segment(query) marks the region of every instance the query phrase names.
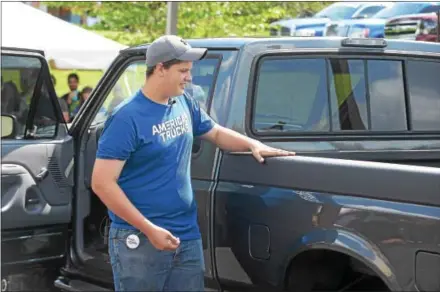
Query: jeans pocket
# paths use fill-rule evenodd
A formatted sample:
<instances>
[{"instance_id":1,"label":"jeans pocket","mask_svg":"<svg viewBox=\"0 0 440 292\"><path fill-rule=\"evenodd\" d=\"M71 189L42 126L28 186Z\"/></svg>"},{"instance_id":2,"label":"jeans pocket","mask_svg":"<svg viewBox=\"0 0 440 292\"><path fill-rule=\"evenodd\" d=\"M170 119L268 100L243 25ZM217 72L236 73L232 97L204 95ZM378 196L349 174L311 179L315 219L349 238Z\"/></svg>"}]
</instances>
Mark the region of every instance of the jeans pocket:
<instances>
[{"instance_id":1,"label":"jeans pocket","mask_svg":"<svg viewBox=\"0 0 440 292\"><path fill-rule=\"evenodd\" d=\"M139 235L137 230L123 230L119 229L111 232L112 236L111 246L111 259L113 268L115 283L115 289L118 291L161 291L172 267L173 253L171 252L157 250L149 241L147 237L141 233ZM132 235L139 238L136 244L127 240Z\"/></svg>"}]
</instances>

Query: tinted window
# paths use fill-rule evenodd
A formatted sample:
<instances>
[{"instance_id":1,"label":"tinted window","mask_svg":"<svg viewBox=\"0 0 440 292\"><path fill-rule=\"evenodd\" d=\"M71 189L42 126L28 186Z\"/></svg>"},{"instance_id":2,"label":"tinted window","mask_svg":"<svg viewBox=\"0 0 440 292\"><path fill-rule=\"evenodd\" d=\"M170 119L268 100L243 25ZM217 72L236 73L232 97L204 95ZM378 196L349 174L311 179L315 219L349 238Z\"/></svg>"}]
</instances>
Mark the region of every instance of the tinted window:
<instances>
[{"instance_id":1,"label":"tinted window","mask_svg":"<svg viewBox=\"0 0 440 292\"><path fill-rule=\"evenodd\" d=\"M1 105L2 114L7 114L12 115L16 118L18 131L17 132L16 138L30 137L34 138L51 138L55 136L57 127L59 120L55 103L55 96L50 95L49 88L53 87L49 79L49 74L42 70L42 63L37 57L25 56L2 55L2 82ZM33 117L29 117L31 102L34 97L37 101ZM26 129L26 125L29 118L33 118L30 128ZM37 82L39 78L43 79L42 86L37 86Z\"/></svg>"},{"instance_id":2,"label":"tinted window","mask_svg":"<svg viewBox=\"0 0 440 292\"><path fill-rule=\"evenodd\" d=\"M2 114L6 114L13 115L17 122L17 138L20 138L24 136L27 118L32 97L34 94L35 86L42 67L40 60L34 57L30 57L6 55L2 55L1 78L1 110Z\"/></svg>"},{"instance_id":3,"label":"tinted window","mask_svg":"<svg viewBox=\"0 0 440 292\"><path fill-rule=\"evenodd\" d=\"M398 61L378 60L343 59L273 59L265 58L260 65L256 82L253 129L259 132L296 132L331 131L337 132L342 131L360 131L364 130L381 131L402 131L407 130L407 122L402 63Z\"/></svg>"},{"instance_id":4,"label":"tinted window","mask_svg":"<svg viewBox=\"0 0 440 292\"><path fill-rule=\"evenodd\" d=\"M368 129L368 115L366 98L364 62L361 60L343 60L334 59L329 62L330 93L333 127L334 130L363 130Z\"/></svg>"},{"instance_id":5,"label":"tinted window","mask_svg":"<svg viewBox=\"0 0 440 292\"><path fill-rule=\"evenodd\" d=\"M326 86L325 59L265 59L260 65L256 86L256 100L254 116L254 129L257 131L329 131L328 106L327 91Z\"/></svg>"},{"instance_id":6,"label":"tinted window","mask_svg":"<svg viewBox=\"0 0 440 292\"><path fill-rule=\"evenodd\" d=\"M439 80L440 70L440 64L432 62L412 61L408 61L407 66L407 76L410 100L413 130L440 130L440 84Z\"/></svg>"},{"instance_id":7,"label":"tinted window","mask_svg":"<svg viewBox=\"0 0 440 292\"><path fill-rule=\"evenodd\" d=\"M38 94L38 101L33 122L33 127L29 131L34 138L51 138L56 134L56 130L58 122L53 102L49 94L48 87L48 82L44 82L41 89L41 93Z\"/></svg>"},{"instance_id":8,"label":"tinted window","mask_svg":"<svg viewBox=\"0 0 440 292\"><path fill-rule=\"evenodd\" d=\"M400 131L407 130L407 122L405 100L404 84L403 80L402 63L397 61L368 60L368 76L370 97L371 117L371 126L372 130L385 131L393 130L394 131Z\"/></svg>"}]
</instances>

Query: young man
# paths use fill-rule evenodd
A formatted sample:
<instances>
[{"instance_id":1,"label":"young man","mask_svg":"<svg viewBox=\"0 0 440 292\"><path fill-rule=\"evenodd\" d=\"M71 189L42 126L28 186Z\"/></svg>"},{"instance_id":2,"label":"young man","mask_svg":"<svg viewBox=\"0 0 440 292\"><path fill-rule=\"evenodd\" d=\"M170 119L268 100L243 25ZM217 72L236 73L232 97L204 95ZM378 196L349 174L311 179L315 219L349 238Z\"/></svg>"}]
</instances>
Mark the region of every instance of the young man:
<instances>
[{"instance_id":1,"label":"young man","mask_svg":"<svg viewBox=\"0 0 440 292\"><path fill-rule=\"evenodd\" d=\"M70 73L67 78L68 84L68 86L70 91L59 98L63 101L64 105L62 105L63 115L66 121L69 122L72 120L72 112L78 107L80 102L79 93L79 76L75 73ZM65 110L67 107L67 111Z\"/></svg>"},{"instance_id":2,"label":"young man","mask_svg":"<svg viewBox=\"0 0 440 292\"><path fill-rule=\"evenodd\" d=\"M146 53L147 75L143 87L130 99L117 107L107 121L99 143L92 179L92 188L109 210L109 215L112 222L109 234L109 251L112 265L116 291L204 291L204 268L202 244L197 219L197 212L192 190L190 172L191 153L194 136L201 136L227 151L251 151L257 160L262 162L265 156L291 155L295 153L274 149L218 125L202 110L194 99L184 94L185 85L191 81L192 62L202 59L206 53L207 49L193 48L177 36L168 35L159 38L151 44Z\"/></svg>"}]
</instances>

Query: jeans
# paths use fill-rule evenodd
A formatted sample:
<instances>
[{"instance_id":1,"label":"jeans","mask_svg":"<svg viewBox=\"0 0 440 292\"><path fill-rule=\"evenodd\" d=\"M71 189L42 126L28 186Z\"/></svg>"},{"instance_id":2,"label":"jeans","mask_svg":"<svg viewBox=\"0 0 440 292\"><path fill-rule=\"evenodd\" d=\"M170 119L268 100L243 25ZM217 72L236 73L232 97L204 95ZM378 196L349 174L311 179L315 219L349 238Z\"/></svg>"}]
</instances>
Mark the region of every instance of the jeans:
<instances>
[{"instance_id":1,"label":"jeans","mask_svg":"<svg viewBox=\"0 0 440 292\"><path fill-rule=\"evenodd\" d=\"M109 251L113 274L115 291L204 291L204 266L203 249L201 239L186 241L181 241L179 247L174 251L162 251L155 248L144 234L136 230L121 229L111 227L109 234ZM139 241L139 245L134 248L128 248L126 241L127 237L132 234L138 235Z\"/></svg>"}]
</instances>

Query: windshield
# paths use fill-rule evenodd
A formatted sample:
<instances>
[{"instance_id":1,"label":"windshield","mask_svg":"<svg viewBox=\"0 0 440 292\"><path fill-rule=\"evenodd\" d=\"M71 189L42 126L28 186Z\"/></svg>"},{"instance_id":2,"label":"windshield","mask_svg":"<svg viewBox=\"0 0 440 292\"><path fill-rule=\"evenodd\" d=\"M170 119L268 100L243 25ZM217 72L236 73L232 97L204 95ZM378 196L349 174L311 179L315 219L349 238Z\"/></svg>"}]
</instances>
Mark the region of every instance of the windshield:
<instances>
[{"instance_id":1,"label":"windshield","mask_svg":"<svg viewBox=\"0 0 440 292\"><path fill-rule=\"evenodd\" d=\"M374 16L374 18L380 18L385 19L402 15L410 14L414 14L419 12L424 8L426 7L426 3L408 2L401 2L403 3L398 3L389 8L387 8L381 11Z\"/></svg>"},{"instance_id":2,"label":"windshield","mask_svg":"<svg viewBox=\"0 0 440 292\"><path fill-rule=\"evenodd\" d=\"M331 5L317 13L314 17L317 18L328 18L332 20L336 20L349 19L356 12L357 8L356 6L346 5Z\"/></svg>"}]
</instances>

